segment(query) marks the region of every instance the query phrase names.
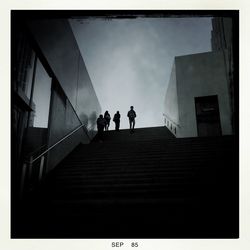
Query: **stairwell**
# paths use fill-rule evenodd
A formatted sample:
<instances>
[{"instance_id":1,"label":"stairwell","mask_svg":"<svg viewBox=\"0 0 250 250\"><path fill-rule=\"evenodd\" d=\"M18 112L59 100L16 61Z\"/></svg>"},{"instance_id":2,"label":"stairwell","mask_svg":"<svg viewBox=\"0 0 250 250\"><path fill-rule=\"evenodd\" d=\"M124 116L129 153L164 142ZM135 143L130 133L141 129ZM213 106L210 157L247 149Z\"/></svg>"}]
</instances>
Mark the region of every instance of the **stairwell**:
<instances>
[{"instance_id":1,"label":"stairwell","mask_svg":"<svg viewBox=\"0 0 250 250\"><path fill-rule=\"evenodd\" d=\"M176 139L165 127L135 129L135 133L130 134L128 130L112 131L104 132L104 142L95 141L88 145L80 145L56 167L29 201L23 217L19 222L20 228L18 232L20 237L37 238L238 238L238 172L237 143L233 136Z\"/></svg>"}]
</instances>

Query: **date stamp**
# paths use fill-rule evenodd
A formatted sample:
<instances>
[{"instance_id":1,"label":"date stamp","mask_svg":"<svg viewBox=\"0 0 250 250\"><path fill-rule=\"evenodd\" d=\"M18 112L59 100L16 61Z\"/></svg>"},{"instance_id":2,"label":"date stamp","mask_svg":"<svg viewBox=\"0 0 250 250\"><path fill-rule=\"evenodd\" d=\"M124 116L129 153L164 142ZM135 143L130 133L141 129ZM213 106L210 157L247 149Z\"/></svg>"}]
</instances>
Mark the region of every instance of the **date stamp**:
<instances>
[{"instance_id":1,"label":"date stamp","mask_svg":"<svg viewBox=\"0 0 250 250\"><path fill-rule=\"evenodd\" d=\"M139 247L139 243L137 242L129 242L131 243L125 242L127 243L123 242L112 242L111 244L112 248L121 248L127 246L127 247L130 246L130 247L135 248Z\"/></svg>"}]
</instances>

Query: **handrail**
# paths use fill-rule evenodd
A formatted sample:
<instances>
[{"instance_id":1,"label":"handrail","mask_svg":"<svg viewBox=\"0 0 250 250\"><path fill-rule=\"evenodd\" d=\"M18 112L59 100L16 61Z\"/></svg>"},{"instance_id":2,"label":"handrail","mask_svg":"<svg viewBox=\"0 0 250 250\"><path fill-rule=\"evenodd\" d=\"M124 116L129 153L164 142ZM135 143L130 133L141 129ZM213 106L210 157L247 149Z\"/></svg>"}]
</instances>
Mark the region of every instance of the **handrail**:
<instances>
[{"instance_id":1,"label":"handrail","mask_svg":"<svg viewBox=\"0 0 250 250\"><path fill-rule=\"evenodd\" d=\"M38 156L30 161L29 163L31 164L33 163L44 155L53 148L59 144L74 133L80 129L81 128L86 126L83 124L82 124L77 128L75 129L71 132L55 143L42 153ZM88 135L87 132L86 134Z\"/></svg>"},{"instance_id":2,"label":"handrail","mask_svg":"<svg viewBox=\"0 0 250 250\"><path fill-rule=\"evenodd\" d=\"M164 113L163 112L163 116L167 117L167 119L168 119L174 124L178 127L181 127L180 124L178 124L172 120L169 116Z\"/></svg>"},{"instance_id":3,"label":"handrail","mask_svg":"<svg viewBox=\"0 0 250 250\"><path fill-rule=\"evenodd\" d=\"M42 145L42 146L38 148L33 151L26 154L25 159L31 158L30 157L35 155L36 154L48 145L46 144Z\"/></svg>"},{"instance_id":4,"label":"handrail","mask_svg":"<svg viewBox=\"0 0 250 250\"><path fill-rule=\"evenodd\" d=\"M44 173L44 165L45 157L44 155L50 151L52 149L65 140L77 131L82 128L84 128L84 132L85 132L89 139L91 139L87 132L87 130L85 124L82 124L66 135L61 139L55 143L35 158L34 159L34 155L30 155L29 160L24 160L21 174L20 187L20 194L19 192L20 197L18 198L23 199L24 192L31 192L35 187L42 180ZM34 175L37 175L37 178L33 176L33 164L36 160L40 159L40 163L38 169L38 176L37 173Z\"/></svg>"}]
</instances>

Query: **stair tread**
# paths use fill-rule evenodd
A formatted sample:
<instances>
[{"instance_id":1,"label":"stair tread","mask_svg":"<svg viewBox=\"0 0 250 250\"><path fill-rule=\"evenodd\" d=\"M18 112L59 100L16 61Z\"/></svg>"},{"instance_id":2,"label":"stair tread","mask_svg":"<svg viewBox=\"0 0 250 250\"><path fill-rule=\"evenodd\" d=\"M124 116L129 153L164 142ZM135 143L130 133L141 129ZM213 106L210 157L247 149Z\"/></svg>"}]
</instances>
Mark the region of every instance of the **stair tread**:
<instances>
[{"instance_id":1,"label":"stair tread","mask_svg":"<svg viewBox=\"0 0 250 250\"><path fill-rule=\"evenodd\" d=\"M68 217L68 221L79 219L87 223L87 227L92 228L91 220L108 222L108 216L112 217L112 213L119 217L120 208L126 218L126 212L131 216L130 221L135 220L138 216L142 217L141 221L147 223L146 214L152 212L149 216L149 226L158 225L161 219L165 221L165 225L169 221L173 228L177 220L179 225L186 226L185 222L195 220L199 225L199 219L195 218L196 214L200 215L205 214L210 220L214 216L217 222L224 214L216 215L212 213L220 206L228 210L232 211L232 206L223 205L231 195L231 183L235 183L235 169L228 167L234 160L234 136L228 136L201 138L174 138L173 134L164 127L136 129L134 134L130 134L128 130L104 132L104 141L100 144L97 139L87 145L80 145L61 162L48 176L41 184L38 197L35 198L41 206L37 205L37 210L46 211L48 216L58 216L58 222ZM85 227L80 225L81 230L85 232ZM61 230L55 223L54 228ZM113 223L119 223L112 218ZM95 221L97 228L99 224ZM156 220L152 219L155 215Z\"/></svg>"}]
</instances>

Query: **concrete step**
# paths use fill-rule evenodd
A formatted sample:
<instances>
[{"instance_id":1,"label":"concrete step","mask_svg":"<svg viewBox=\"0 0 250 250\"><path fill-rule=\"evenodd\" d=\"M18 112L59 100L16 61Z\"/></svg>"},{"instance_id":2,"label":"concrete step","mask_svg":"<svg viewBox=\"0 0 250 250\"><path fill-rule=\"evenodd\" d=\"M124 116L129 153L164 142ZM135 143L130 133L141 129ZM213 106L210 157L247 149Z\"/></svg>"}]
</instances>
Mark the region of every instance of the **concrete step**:
<instances>
[{"instance_id":1,"label":"concrete step","mask_svg":"<svg viewBox=\"0 0 250 250\"><path fill-rule=\"evenodd\" d=\"M235 201L237 196L234 192L237 185L237 169L235 165L234 136L227 136L208 138L187 138L177 139L164 127L148 128L136 129L133 135L127 130L105 132L104 142L100 143L96 140L88 145L80 145L54 169L41 185L34 196L34 202L26 208L30 219L30 233L38 234L42 229L43 235L52 235L56 237L69 237L73 236L86 237L94 237L139 236L138 232L142 232L143 237L161 235L159 227L170 228L165 230L163 235L169 235L190 236L208 235L215 230L217 235L221 232L229 235L233 228L228 221L231 215L235 213ZM39 224L34 218L36 213L42 214ZM113 229L108 229L108 225L114 225Z\"/></svg>"}]
</instances>

